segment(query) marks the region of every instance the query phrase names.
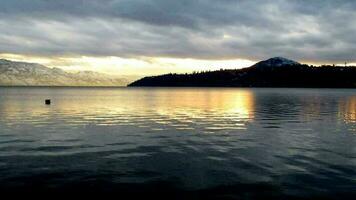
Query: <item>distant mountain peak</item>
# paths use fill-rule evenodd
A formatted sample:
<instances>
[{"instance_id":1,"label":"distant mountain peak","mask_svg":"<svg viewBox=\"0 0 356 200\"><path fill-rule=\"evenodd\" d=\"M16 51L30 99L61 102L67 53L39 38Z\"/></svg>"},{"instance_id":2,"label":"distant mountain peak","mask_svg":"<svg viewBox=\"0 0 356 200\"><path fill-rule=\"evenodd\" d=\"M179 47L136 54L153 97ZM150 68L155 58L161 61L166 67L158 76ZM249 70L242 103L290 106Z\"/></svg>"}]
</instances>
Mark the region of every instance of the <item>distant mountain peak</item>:
<instances>
[{"instance_id":1,"label":"distant mountain peak","mask_svg":"<svg viewBox=\"0 0 356 200\"><path fill-rule=\"evenodd\" d=\"M288 66L299 65L301 64L297 62L286 58L280 57L274 57L269 59L256 63L258 64L253 65L255 66L253 67L260 67L262 66L273 67Z\"/></svg>"}]
</instances>

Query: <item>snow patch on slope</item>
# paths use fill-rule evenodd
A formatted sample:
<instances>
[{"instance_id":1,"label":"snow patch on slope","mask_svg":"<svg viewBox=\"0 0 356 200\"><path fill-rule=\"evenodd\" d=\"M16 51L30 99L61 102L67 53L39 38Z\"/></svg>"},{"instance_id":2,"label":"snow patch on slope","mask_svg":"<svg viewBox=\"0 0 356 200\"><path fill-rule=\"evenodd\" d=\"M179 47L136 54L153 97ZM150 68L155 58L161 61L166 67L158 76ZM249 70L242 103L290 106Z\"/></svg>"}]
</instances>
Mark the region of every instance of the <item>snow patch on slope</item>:
<instances>
[{"instance_id":1,"label":"snow patch on slope","mask_svg":"<svg viewBox=\"0 0 356 200\"><path fill-rule=\"evenodd\" d=\"M254 65L254 67L275 67L288 66L299 65L301 64L297 62L292 60L281 57L275 57L264 61L262 61Z\"/></svg>"},{"instance_id":2,"label":"snow patch on slope","mask_svg":"<svg viewBox=\"0 0 356 200\"><path fill-rule=\"evenodd\" d=\"M70 73L58 68L50 68L36 63L16 62L0 59L0 85L11 86L11 85L22 86L125 86L129 81L123 78L119 78L104 74L90 71L83 71L75 73Z\"/></svg>"}]
</instances>

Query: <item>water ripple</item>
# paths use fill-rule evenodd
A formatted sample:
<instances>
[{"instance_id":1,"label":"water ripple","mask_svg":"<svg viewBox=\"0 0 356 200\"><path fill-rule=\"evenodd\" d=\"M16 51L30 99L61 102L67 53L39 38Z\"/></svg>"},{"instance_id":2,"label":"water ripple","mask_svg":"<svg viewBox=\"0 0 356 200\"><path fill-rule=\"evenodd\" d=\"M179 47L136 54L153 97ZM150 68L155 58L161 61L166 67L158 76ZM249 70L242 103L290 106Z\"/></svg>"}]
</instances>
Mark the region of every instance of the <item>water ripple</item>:
<instances>
[{"instance_id":1,"label":"water ripple","mask_svg":"<svg viewBox=\"0 0 356 200\"><path fill-rule=\"evenodd\" d=\"M209 191L222 190L226 192L241 191L264 191L281 194L291 197L299 197L304 195L325 193L331 195L335 193L345 194L356 185L356 147L355 90L273 89L197 89L193 88L179 89L99 89L95 88L89 89L58 88L49 90L45 88L0 88L0 173L0 190L6 186L22 187L35 183L50 187L64 187L72 182L79 185L94 184L100 180L106 183L108 188L116 186L125 188L132 184L136 186L152 186L153 182L185 191ZM42 101L47 98L53 99L53 105L45 106Z\"/></svg>"}]
</instances>

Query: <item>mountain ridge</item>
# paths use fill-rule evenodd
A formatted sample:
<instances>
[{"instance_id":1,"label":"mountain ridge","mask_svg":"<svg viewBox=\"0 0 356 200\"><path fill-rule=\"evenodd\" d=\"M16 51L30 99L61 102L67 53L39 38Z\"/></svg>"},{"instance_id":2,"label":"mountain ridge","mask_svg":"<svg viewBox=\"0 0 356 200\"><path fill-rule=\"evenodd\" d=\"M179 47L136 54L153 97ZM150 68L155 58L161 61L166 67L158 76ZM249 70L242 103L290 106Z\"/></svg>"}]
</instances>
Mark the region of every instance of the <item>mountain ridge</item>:
<instances>
[{"instance_id":1,"label":"mountain ridge","mask_svg":"<svg viewBox=\"0 0 356 200\"><path fill-rule=\"evenodd\" d=\"M212 71L187 74L167 74L156 76L145 77L129 84L128 87L212 87L295 87L308 88L312 87L319 88L356 88L356 67L338 67L329 65L317 67L299 63L295 61L280 57L275 57L257 63L249 67L241 69L236 69Z\"/></svg>"},{"instance_id":2,"label":"mountain ridge","mask_svg":"<svg viewBox=\"0 0 356 200\"><path fill-rule=\"evenodd\" d=\"M5 59L0 59L0 85L3 86L125 86L129 82L127 79L115 77L110 75L105 74L91 71L80 71L75 73L67 72L59 68L51 68L37 63L33 63L13 61Z\"/></svg>"}]
</instances>

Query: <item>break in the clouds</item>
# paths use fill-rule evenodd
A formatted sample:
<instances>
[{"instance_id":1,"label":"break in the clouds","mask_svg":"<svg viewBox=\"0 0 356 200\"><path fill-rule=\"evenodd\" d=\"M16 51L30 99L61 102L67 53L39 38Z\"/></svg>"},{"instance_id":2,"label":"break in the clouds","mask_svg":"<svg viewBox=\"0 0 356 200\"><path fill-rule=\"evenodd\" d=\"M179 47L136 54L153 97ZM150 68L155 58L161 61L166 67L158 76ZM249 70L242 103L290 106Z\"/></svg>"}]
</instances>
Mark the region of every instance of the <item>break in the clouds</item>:
<instances>
[{"instance_id":1,"label":"break in the clouds","mask_svg":"<svg viewBox=\"0 0 356 200\"><path fill-rule=\"evenodd\" d=\"M58 57L93 56L91 57L111 56L125 58L154 57L201 59L205 60L240 59L257 60L274 56L283 56L298 60L314 62L356 62L356 56L356 2L351 0L197 0L46 0L0 0L0 53L38 56L47 57Z\"/></svg>"}]
</instances>

